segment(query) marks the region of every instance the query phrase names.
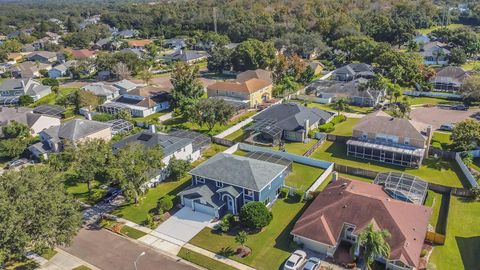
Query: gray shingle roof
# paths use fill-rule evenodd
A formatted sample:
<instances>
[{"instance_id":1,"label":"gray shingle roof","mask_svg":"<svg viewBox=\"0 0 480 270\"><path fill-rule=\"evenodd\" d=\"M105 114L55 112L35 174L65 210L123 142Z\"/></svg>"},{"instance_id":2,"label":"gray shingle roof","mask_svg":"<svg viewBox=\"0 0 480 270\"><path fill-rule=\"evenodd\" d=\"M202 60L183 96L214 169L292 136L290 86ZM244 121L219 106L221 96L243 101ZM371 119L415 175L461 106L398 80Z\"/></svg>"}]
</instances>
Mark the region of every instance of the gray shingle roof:
<instances>
[{"instance_id":1,"label":"gray shingle roof","mask_svg":"<svg viewBox=\"0 0 480 270\"><path fill-rule=\"evenodd\" d=\"M193 143L193 140L185 138L181 138L162 134L156 133L152 133L148 131L145 131L129 136L114 144L113 147L115 149L119 149L125 146L130 143L138 143L143 145L148 148L160 145L163 152L164 156L168 156L189 145Z\"/></svg>"},{"instance_id":2,"label":"gray shingle roof","mask_svg":"<svg viewBox=\"0 0 480 270\"><path fill-rule=\"evenodd\" d=\"M225 203L216 196L215 187L212 186L214 185L204 184L200 184L196 185L190 186L184 190L178 193L178 195L187 197L188 198L193 199L200 198L204 200L207 204L213 207L218 208L225 204Z\"/></svg>"},{"instance_id":3,"label":"gray shingle roof","mask_svg":"<svg viewBox=\"0 0 480 270\"><path fill-rule=\"evenodd\" d=\"M256 121L269 120L275 122L275 125L284 130L292 131L302 129L307 118L311 124L315 123L323 119L326 123L333 115L332 113L316 108L309 108L301 105L297 103L287 103L279 104L272 106L252 118Z\"/></svg>"},{"instance_id":4,"label":"gray shingle roof","mask_svg":"<svg viewBox=\"0 0 480 270\"><path fill-rule=\"evenodd\" d=\"M257 191L261 190L276 177L286 170L286 166L276 164L255 159L224 153L219 153L197 167L190 171L190 174L206 178L223 182L229 184Z\"/></svg>"},{"instance_id":5,"label":"gray shingle roof","mask_svg":"<svg viewBox=\"0 0 480 270\"><path fill-rule=\"evenodd\" d=\"M53 127L45 130L48 135L53 138L66 139L71 141L75 141L79 139L84 138L92 134L111 127L111 125L106 123L96 121L76 119L67 122L60 126Z\"/></svg>"}]
</instances>

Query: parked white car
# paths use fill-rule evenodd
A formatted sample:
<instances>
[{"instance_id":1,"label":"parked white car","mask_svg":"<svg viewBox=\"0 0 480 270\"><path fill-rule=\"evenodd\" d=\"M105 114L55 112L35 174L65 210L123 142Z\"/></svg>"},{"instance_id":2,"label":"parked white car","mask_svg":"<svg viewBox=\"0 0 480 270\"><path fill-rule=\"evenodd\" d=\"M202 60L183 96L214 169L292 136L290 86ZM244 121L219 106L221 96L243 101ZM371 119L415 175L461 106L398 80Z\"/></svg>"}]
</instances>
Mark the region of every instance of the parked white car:
<instances>
[{"instance_id":1,"label":"parked white car","mask_svg":"<svg viewBox=\"0 0 480 270\"><path fill-rule=\"evenodd\" d=\"M304 251L300 250L296 250L287 260L284 265L284 270L300 270L304 263L305 263L307 255Z\"/></svg>"},{"instance_id":2,"label":"parked white car","mask_svg":"<svg viewBox=\"0 0 480 270\"><path fill-rule=\"evenodd\" d=\"M318 270L320 266L321 261L320 259L315 257L310 257L312 258L309 258L303 268L303 270Z\"/></svg>"}]
</instances>

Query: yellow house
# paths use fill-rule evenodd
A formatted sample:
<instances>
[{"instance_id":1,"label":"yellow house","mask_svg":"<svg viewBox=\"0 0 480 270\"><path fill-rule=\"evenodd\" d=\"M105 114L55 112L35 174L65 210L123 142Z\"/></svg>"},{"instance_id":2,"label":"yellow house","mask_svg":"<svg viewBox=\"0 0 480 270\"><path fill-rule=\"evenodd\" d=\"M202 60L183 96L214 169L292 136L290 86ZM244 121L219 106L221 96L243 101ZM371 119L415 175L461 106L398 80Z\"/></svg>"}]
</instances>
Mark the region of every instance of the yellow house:
<instances>
[{"instance_id":1,"label":"yellow house","mask_svg":"<svg viewBox=\"0 0 480 270\"><path fill-rule=\"evenodd\" d=\"M217 82L207 87L207 93L209 98L212 97L221 98L228 101L247 104L250 108L254 108L272 98L272 89L273 87L271 79L271 74L269 71L261 70L257 70L253 71L248 71L241 73L237 76L237 80L233 81L227 81Z\"/></svg>"},{"instance_id":2,"label":"yellow house","mask_svg":"<svg viewBox=\"0 0 480 270\"><path fill-rule=\"evenodd\" d=\"M18 53L9 53L7 56L7 60L10 62L14 62L16 63L22 60L23 57L22 54Z\"/></svg>"},{"instance_id":3,"label":"yellow house","mask_svg":"<svg viewBox=\"0 0 480 270\"><path fill-rule=\"evenodd\" d=\"M313 69L315 75L320 75L324 68L324 66L321 62L315 61L311 61L306 63Z\"/></svg>"}]
</instances>

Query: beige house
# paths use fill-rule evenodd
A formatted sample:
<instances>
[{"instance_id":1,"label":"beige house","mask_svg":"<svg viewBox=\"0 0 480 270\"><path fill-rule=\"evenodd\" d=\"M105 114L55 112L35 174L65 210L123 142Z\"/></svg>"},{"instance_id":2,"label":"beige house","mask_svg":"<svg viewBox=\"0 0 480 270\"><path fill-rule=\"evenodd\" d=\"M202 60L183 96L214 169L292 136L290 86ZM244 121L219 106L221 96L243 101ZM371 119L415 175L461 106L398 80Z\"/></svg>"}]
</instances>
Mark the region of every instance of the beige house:
<instances>
[{"instance_id":1,"label":"beige house","mask_svg":"<svg viewBox=\"0 0 480 270\"><path fill-rule=\"evenodd\" d=\"M272 98L272 88L273 88L271 76L271 72L264 70L256 69L258 70L246 71L237 75L237 79L233 81L227 81L217 82L207 87L207 93L209 98L220 98L233 103L239 103L244 104L251 108L254 108Z\"/></svg>"},{"instance_id":2,"label":"beige house","mask_svg":"<svg viewBox=\"0 0 480 270\"><path fill-rule=\"evenodd\" d=\"M363 118L358 124L353 127L353 138L347 141L347 154L354 157L378 161L406 167L420 167L424 157L428 157L428 150L432 135L432 127L426 124L402 118L395 118L381 111L377 111Z\"/></svg>"},{"instance_id":3,"label":"beige house","mask_svg":"<svg viewBox=\"0 0 480 270\"><path fill-rule=\"evenodd\" d=\"M112 137L112 128L111 124L90 120L74 119L59 126L55 126L42 131L39 134L41 141L33 145L28 148L34 157L47 159L49 153L62 151L66 144L71 144L73 145L84 142L88 140L99 139L107 141L110 141Z\"/></svg>"},{"instance_id":4,"label":"beige house","mask_svg":"<svg viewBox=\"0 0 480 270\"><path fill-rule=\"evenodd\" d=\"M30 128L32 135L37 135L42 131L51 127L58 126L60 125L60 119L52 116L33 113L33 109L25 108L18 108L0 107L0 127L8 124L14 121L15 122L24 124Z\"/></svg>"}]
</instances>

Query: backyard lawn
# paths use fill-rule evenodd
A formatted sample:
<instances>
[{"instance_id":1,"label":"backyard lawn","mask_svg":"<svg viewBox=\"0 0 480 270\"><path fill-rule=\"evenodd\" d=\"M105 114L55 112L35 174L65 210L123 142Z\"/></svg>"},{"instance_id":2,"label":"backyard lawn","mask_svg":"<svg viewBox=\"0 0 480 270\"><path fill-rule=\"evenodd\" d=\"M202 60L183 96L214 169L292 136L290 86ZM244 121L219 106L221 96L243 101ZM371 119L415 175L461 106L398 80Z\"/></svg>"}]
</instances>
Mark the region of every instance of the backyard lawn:
<instances>
[{"instance_id":1,"label":"backyard lawn","mask_svg":"<svg viewBox=\"0 0 480 270\"><path fill-rule=\"evenodd\" d=\"M304 208L305 204L301 203L293 203L288 200L282 200L278 199L272 207L273 219L271 223L259 233L249 234L246 244L252 251L252 254L245 258L240 258L236 256L231 256L230 259L236 260L260 270L280 269L280 267L290 254L295 248L291 243L291 238L290 233L296 220L299 218ZM236 235L227 233L221 235L216 231L209 228L205 228L190 241L191 244L198 246L216 253L221 253L221 250L229 247L234 250L239 246L234 239Z\"/></svg>"},{"instance_id":2,"label":"backyard lawn","mask_svg":"<svg viewBox=\"0 0 480 270\"><path fill-rule=\"evenodd\" d=\"M425 181L454 187L463 187L462 180L466 183L457 164L453 161L430 158L424 161L422 166L418 169L405 168L378 162L360 159L347 156L346 151L346 145L342 143L326 141L313 153L311 157L327 161L335 162L339 164L344 165L380 172L391 171L396 171L403 172L417 176L425 180Z\"/></svg>"},{"instance_id":3,"label":"backyard lawn","mask_svg":"<svg viewBox=\"0 0 480 270\"><path fill-rule=\"evenodd\" d=\"M41 98L32 104L30 107L35 107L39 105L48 104L52 105L55 104L57 96L62 95L66 95L71 93L78 89L79 88L64 88L60 87L58 93L59 94L57 94L53 92Z\"/></svg>"},{"instance_id":4,"label":"backyard lawn","mask_svg":"<svg viewBox=\"0 0 480 270\"><path fill-rule=\"evenodd\" d=\"M132 120L140 122L148 122L154 120L158 120L159 117L168 113L172 111L169 110L165 110L165 111L158 112L145 117L143 117L133 118Z\"/></svg>"},{"instance_id":5,"label":"backyard lawn","mask_svg":"<svg viewBox=\"0 0 480 270\"><path fill-rule=\"evenodd\" d=\"M349 109L345 112L352 113L366 114L373 111L373 108L369 107L364 107L349 105ZM315 107L320 109L335 112L337 111L332 107L332 104L324 104L311 102L307 102L307 107ZM304 104L304 101L298 100L293 100L291 101L296 102Z\"/></svg>"},{"instance_id":6,"label":"backyard lawn","mask_svg":"<svg viewBox=\"0 0 480 270\"><path fill-rule=\"evenodd\" d=\"M298 163L293 162L293 169L291 173L286 177L285 182L286 185L292 187L302 190L306 191L324 171L324 169L319 168Z\"/></svg>"},{"instance_id":7,"label":"backyard lawn","mask_svg":"<svg viewBox=\"0 0 480 270\"><path fill-rule=\"evenodd\" d=\"M444 228L445 228L446 217L446 213L448 209L448 195L444 195L430 190L428 190L426 200L424 205L432 208L432 215L429 222L435 229L435 231L441 234L445 234Z\"/></svg>"},{"instance_id":8,"label":"backyard lawn","mask_svg":"<svg viewBox=\"0 0 480 270\"><path fill-rule=\"evenodd\" d=\"M242 128L232 133L225 137L225 139L237 142L240 142L246 139L246 133L244 133L244 129Z\"/></svg>"},{"instance_id":9,"label":"backyard lawn","mask_svg":"<svg viewBox=\"0 0 480 270\"><path fill-rule=\"evenodd\" d=\"M472 61L468 61L464 64L462 66L463 69L468 70L475 70L480 69L480 60L474 60Z\"/></svg>"},{"instance_id":10,"label":"backyard lawn","mask_svg":"<svg viewBox=\"0 0 480 270\"><path fill-rule=\"evenodd\" d=\"M452 196L451 198L448 219L447 235L445 245L435 247L429 261L436 265L436 269L440 270L461 269L479 269L480 261L480 256L477 254L480 249L480 227L478 223L480 215L480 202L465 201L461 198Z\"/></svg>"},{"instance_id":11,"label":"backyard lawn","mask_svg":"<svg viewBox=\"0 0 480 270\"><path fill-rule=\"evenodd\" d=\"M111 213L115 215L129 220L138 224L142 224L146 219L150 210L156 208L158 200L165 195L175 195L189 185L191 177L188 175L178 181L167 181L163 182L157 186L148 190L147 193L142 196L137 204L131 203L127 203L119 207ZM210 148L204 151L202 159L194 162L193 165L196 166L217 153L224 151L226 147L214 144Z\"/></svg>"},{"instance_id":12,"label":"backyard lawn","mask_svg":"<svg viewBox=\"0 0 480 270\"><path fill-rule=\"evenodd\" d=\"M417 29L415 30L422 34L428 34L435 30L444 27L442 26L435 26L428 28ZM449 24L446 28L451 29L453 29L451 30L460 28L464 26L463 24Z\"/></svg>"},{"instance_id":13,"label":"backyard lawn","mask_svg":"<svg viewBox=\"0 0 480 270\"><path fill-rule=\"evenodd\" d=\"M440 98L428 97L413 97L409 96L408 101L409 101L411 105L422 105L426 104L439 105L451 105L461 103L458 101Z\"/></svg>"}]
</instances>

